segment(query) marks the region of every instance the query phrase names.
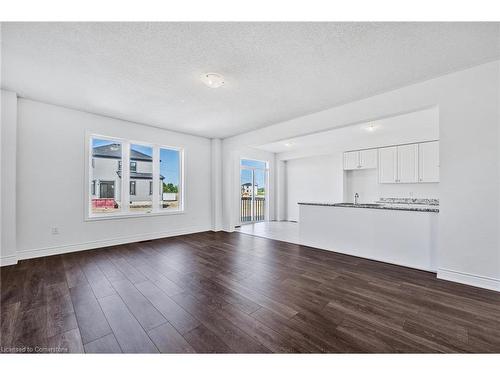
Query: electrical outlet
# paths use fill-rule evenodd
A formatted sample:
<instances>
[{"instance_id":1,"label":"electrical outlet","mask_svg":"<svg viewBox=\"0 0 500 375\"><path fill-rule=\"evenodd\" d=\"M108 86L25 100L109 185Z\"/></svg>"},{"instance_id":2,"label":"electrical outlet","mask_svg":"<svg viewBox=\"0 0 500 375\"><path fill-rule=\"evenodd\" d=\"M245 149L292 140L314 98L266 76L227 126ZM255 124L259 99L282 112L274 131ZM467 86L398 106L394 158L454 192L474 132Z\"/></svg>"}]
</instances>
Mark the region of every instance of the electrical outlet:
<instances>
[{"instance_id":1,"label":"electrical outlet","mask_svg":"<svg viewBox=\"0 0 500 375\"><path fill-rule=\"evenodd\" d=\"M52 227L51 231L52 235L58 235L59 233L59 228L57 227Z\"/></svg>"}]
</instances>

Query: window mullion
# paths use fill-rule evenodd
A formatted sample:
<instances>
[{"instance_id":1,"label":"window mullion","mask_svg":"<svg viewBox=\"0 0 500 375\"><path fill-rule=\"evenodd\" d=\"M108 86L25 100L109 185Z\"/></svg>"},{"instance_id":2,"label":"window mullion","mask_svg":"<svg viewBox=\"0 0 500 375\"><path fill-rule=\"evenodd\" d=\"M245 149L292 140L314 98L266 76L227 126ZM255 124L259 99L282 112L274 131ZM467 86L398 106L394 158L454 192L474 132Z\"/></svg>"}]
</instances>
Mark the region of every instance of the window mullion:
<instances>
[{"instance_id":1,"label":"window mullion","mask_svg":"<svg viewBox=\"0 0 500 375\"><path fill-rule=\"evenodd\" d=\"M160 188L160 156L159 158L160 152L158 146L153 146L153 154L152 177L152 181L153 185L152 194L152 212L160 212L160 195L162 192Z\"/></svg>"},{"instance_id":2,"label":"window mullion","mask_svg":"<svg viewBox=\"0 0 500 375\"><path fill-rule=\"evenodd\" d=\"M91 181L95 181L94 173L94 169L93 146L93 137L89 136L91 137L86 138L88 139L87 151L88 149L88 166L87 171L89 180L88 183ZM92 210L93 206L93 197L90 190L87 196L88 201L87 202L87 214L89 217L93 214Z\"/></svg>"},{"instance_id":3,"label":"window mullion","mask_svg":"<svg viewBox=\"0 0 500 375\"><path fill-rule=\"evenodd\" d=\"M130 164L130 142L123 142L122 149L122 182L121 186L122 190L121 199L122 212L129 212L130 192L130 168L128 167Z\"/></svg>"},{"instance_id":4,"label":"window mullion","mask_svg":"<svg viewBox=\"0 0 500 375\"><path fill-rule=\"evenodd\" d=\"M185 178L184 172L185 164L185 157L184 152L183 150L179 152L179 173L178 198L179 210L184 210L185 208L185 188L184 184Z\"/></svg>"}]
</instances>

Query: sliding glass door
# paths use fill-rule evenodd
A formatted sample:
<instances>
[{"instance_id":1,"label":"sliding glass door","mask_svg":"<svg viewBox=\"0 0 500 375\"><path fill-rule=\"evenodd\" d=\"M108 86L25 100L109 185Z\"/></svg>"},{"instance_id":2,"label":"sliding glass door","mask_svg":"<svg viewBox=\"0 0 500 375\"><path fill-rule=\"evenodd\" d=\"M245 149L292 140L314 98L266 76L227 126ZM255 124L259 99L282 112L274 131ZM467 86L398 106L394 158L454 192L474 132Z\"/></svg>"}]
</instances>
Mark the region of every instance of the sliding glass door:
<instances>
[{"instance_id":1,"label":"sliding glass door","mask_svg":"<svg viewBox=\"0 0 500 375\"><path fill-rule=\"evenodd\" d=\"M240 186L241 190L240 195L240 223L249 223L263 221L266 219L267 203L266 199L267 193L267 180L268 170L266 162L244 159L242 159L240 166Z\"/></svg>"}]
</instances>

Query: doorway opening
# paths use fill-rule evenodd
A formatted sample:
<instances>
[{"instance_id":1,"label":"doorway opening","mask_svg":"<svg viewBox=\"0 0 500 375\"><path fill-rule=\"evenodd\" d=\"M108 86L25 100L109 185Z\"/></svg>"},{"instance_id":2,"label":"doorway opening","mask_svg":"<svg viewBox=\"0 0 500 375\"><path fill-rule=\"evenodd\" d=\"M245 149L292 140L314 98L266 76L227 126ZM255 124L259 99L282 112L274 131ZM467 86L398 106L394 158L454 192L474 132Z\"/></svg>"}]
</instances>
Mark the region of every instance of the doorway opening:
<instances>
[{"instance_id":1,"label":"doorway opening","mask_svg":"<svg viewBox=\"0 0 500 375\"><path fill-rule=\"evenodd\" d=\"M268 181L268 163L264 161L251 160L247 159L241 159L240 164L240 224L253 223L266 220L268 203L267 201Z\"/></svg>"}]
</instances>

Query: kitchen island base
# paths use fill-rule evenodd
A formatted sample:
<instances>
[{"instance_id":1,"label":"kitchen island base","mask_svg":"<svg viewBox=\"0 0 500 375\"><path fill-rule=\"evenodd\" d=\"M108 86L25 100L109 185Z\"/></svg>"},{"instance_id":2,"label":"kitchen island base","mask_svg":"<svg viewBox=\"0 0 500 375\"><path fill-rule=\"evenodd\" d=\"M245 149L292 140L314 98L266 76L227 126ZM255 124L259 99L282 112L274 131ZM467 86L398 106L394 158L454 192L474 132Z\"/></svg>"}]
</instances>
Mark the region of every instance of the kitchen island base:
<instances>
[{"instance_id":1,"label":"kitchen island base","mask_svg":"<svg viewBox=\"0 0 500 375\"><path fill-rule=\"evenodd\" d=\"M301 203L300 210L299 230L301 243L305 245L369 259L405 266L427 271L436 272L436 259L438 213L431 212L342 207Z\"/></svg>"}]
</instances>

